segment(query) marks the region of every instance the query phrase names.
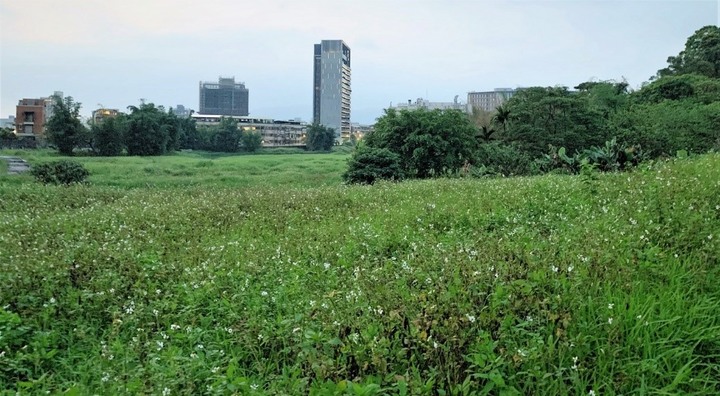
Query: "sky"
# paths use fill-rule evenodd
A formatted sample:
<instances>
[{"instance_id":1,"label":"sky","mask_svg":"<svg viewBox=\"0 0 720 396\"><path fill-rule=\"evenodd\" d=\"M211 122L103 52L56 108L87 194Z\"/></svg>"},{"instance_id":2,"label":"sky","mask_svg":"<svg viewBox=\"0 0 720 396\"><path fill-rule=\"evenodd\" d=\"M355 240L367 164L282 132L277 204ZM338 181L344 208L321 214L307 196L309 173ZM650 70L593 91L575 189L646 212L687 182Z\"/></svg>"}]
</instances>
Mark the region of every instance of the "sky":
<instances>
[{"instance_id":1,"label":"sky","mask_svg":"<svg viewBox=\"0 0 720 396\"><path fill-rule=\"evenodd\" d=\"M86 116L99 107L124 109L143 100L168 107L180 104L198 110L198 82L233 76L248 87L250 116L312 121L313 45L324 39L343 39L352 52L352 122L373 123L389 105L421 98L450 103L456 95L465 103L468 92L490 90L500 87L573 86L588 80L627 80L635 89L666 65L666 57L680 53L688 37L703 26L719 24L718 0L631 1L459 0L121 0L0 0L0 119L14 114L18 99L44 97L60 90L82 104Z\"/></svg>"}]
</instances>

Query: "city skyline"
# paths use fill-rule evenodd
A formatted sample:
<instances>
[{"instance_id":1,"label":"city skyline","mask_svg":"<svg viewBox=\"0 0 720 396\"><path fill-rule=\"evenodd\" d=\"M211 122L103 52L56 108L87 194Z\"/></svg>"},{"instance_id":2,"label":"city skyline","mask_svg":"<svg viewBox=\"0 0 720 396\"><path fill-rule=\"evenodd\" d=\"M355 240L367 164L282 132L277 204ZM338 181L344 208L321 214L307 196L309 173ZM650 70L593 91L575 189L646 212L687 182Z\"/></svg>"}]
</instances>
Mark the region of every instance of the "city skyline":
<instances>
[{"instance_id":1,"label":"city skyline","mask_svg":"<svg viewBox=\"0 0 720 396\"><path fill-rule=\"evenodd\" d=\"M54 91L63 91L83 104L82 114L88 116L98 107L125 109L143 99L168 108L180 104L197 110L197 81L220 75L234 75L254 90L249 112L256 117L313 120L313 72L308 47L326 38L341 38L353 46L352 122L371 123L392 103L419 98L445 102L471 91L489 91L496 87L575 85L586 80L626 79L635 89L666 64L665 59L681 51L688 36L703 26L718 23L717 1L611 2L583 1L454 1L382 2L372 0L360 3L266 1L262 3L221 1L208 2L199 8L193 1L108 3L99 8L91 1L76 0L66 2L1 0L0 5L0 119L15 114L15 107L20 99L43 97Z\"/></svg>"}]
</instances>

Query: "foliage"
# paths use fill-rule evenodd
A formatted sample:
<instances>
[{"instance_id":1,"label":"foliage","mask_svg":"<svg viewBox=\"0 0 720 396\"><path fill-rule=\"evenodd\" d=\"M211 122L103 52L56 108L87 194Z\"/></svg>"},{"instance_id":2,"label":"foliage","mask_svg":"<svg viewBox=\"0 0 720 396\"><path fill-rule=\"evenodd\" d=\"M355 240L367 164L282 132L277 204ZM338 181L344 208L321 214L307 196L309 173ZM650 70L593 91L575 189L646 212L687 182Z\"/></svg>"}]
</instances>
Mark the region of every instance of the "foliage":
<instances>
[{"instance_id":1,"label":"foliage","mask_svg":"<svg viewBox=\"0 0 720 396\"><path fill-rule=\"evenodd\" d=\"M253 131L244 131L242 135L242 144L245 151L250 152L255 152L259 150L262 146L263 140L261 134Z\"/></svg>"},{"instance_id":2,"label":"foliage","mask_svg":"<svg viewBox=\"0 0 720 396\"><path fill-rule=\"evenodd\" d=\"M472 158L476 143L476 129L465 114L457 110L438 110L428 111L424 109L409 111L397 111L393 109L386 109L384 115L377 120L373 132L364 139L366 145L370 148L386 149L399 155L404 175L408 177L424 178L457 172Z\"/></svg>"},{"instance_id":3,"label":"foliage","mask_svg":"<svg viewBox=\"0 0 720 396\"><path fill-rule=\"evenodd\" d=\"M314 124L308 127L307 132L306 141L307 149L311 151L329 151L333 146L335 142L335 133L334 129L318 124Z\"/></svg>"},{"instance_id":4,"label":"foliage","mask_svg":"<svg viewBox=\"0 0 720 396\"><path fill-rule=\"evenodd\" d=\"M0 140L8 139L9 140L13 140L17 139L17 137L14 132L15 131L11 128L6 128L2 127L4 128L0 128Z\"/></svg>"},{"instance_id":5,"label":"foliage","mask_svg":"<svg viewBox=\"0 0 720 396\"><path fill-rule=\"evenodd\" d=\"M667 60L668 66L658 71L657 77L662 77L687 74L697 74L713 78L720 78L720 27L712 25L708 25L698 30L691 36L687 40L684 50L680 52L677 56L670 56Z\"/></svg>"},{"instance_id":6,"label":"foliage","mask_svg":"<svg viewBox=\"0 0 720 396\"><path fill-rule=\"evenodd\" d=\"M546 150L549 145L566 147L568 151L574 152L594 145L598 145L609 139L609 131L603 127L603 116L600 110L591 105L590 94L586 92L582 94L571 93L566 87L534 87L521 90L508 100L505 105L512 115L504 137L504 141L514 143L518 148L537 158Z\"/></svg>"},{"instance_id":7,"label":"foliage","mask_svg":"<svg viewBox=\"0 0 720 396\"><path fill-rule=\"evenodd\" d=\"M404 178L399 155L387 149L370 148L362 145L354 152L352 157L348 160L348 170L343 174L343 178L347 183L362 184L372 184L379 180L400 180Z\"/></svg>"},{"instance_id":8,"label":"foliage","mask_svg":"<svg viewBox=\"0 0 720 396\"><path fill-rule=\"evenodd\" d=\"M238 128L237 121L230 117L222 117L219 124L216 128L212 140L213 143L212 147L212 151L229 152L235 152L239 151L242 134Z\"/></svg>"},{"instance_id":9,"label":"foliage","mask_svg":"<svg viewBox=\"0 0 720 396\"><path fill-rule=\"evenodd\" d=\"M513 145L495 141L479 145L475 155L474 166L472 170L474 175L482 176L489 175L515 176L520 175L528 175L538 173L534 165L533 158Z\"/></svg>"},{"instance_id":10,"label":"foliage","mask_svg":"<svg viewBox=\"0 0 720 396\"><path fill-rule=\"evenodd\" d=\"M67 95L64 99L53 95L53 111L52 115L48 120L45 126L48 141L57 147L59 152L64 155L72 155L75 148L87 141L88 135L88 131L81 122L79 112L81 107L80 103L74 101L72 97Z\"/></svg>"},{"instance_id":11,"label":"foliage","mask_svg":"<svg viewBox=\"0 0 720 396\"><path fill-rule=\"evenodd\" d=\"M106 174L92 174L100 180L111 180L122 171L136 180L131 188L77 185L64 188L0 183L0 284L0 388L12 394L356 394L459 395L477 392L537 395L574 394L719 394L720 341L720 254L717 182L720 178L720 155L712 154L642 165L632 172L588 175L594 195L579 176L549 176L500 179L441 179L377 184L372 188L339 185L288 188L284 180L268 184L225 184L219 177L200 185L144 186L149 174L137 169L199 170L209 177L218 169L234 170L240 160L248 170L259 160L266 161L260 172L297 160L284 173L305 164L320 172L328 163L313 163L343 156L320 154L286 156L229 156L193 153L159 158L80 158ZM263 183L280 174L265 172L251 183Z\"/></svg>"},{"instance_id":12,"label":"foliage","mask_svg":"<svg viewBox=\"0 0 720 396\"><path fill-rule=\"evenodd\" d=\"M45 184L60 184L67 185L84 182L89 175L89 171L81 164L75 161L65 160L61 160L40 164L32 166L31 173L38 182Z\"/></svg>"},{"instance_id":13,"label":"foliage","mask_svg":"<svg viewBox=\"0 0 720 396\"><path fill-rule=\"evenodd\" d=\"M128 115L126 138L126 144L128 155L153 156L165 154L168 150L168 143L170 139L169 127L165 124L165 115L163 109L158 107L151 103L142 103L139 107L129 106L128 109L132 112Z\"/></svg>"},{"instance_id":14,"label":"foliage","mask_svg":"<svg viewBox=\"0 0 720 396\"><path fill-rule=\"evenodd\" d=\"M125 144L125 119L123 115L117 117L109 118L104 120L98 124L92 125L91 130L93 150L100 156L118 156L122 154Z\"/></svg>"}]
</instances>

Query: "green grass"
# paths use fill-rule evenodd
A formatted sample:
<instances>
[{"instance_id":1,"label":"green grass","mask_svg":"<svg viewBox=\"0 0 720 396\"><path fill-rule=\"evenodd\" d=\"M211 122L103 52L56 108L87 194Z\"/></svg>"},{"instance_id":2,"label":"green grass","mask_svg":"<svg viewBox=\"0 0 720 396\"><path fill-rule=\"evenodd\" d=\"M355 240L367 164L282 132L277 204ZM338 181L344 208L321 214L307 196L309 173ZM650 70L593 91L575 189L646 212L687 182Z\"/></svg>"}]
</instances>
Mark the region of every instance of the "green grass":
<instances>
[{"instance_id":1,"label":"green grass","mask_svg":"<svg viewBox=\"0 0 720 396\"><path fill-rule=\"evenodd\" d=\"M587 395L591 390L597 394L720 394L720 242L720 154L652 164L630 173L598 175L597 179L556 175L492 180L448 179L351 187L339 185L339 173L315 183L258 182L238 189L231 181L202 181L203 176L157 175L145 169L212 173L217 166L226 177L236 167L254 174L269 169L298 169L305 177L344 157L307 155L206 158L187 156L148 159L117 159L112 167L94 158L81 158L95 172L90 186L44 187L30 182L0 185L0 388L27 393L74 391L78 394L479 394ZM115 185L109 180L121 174L120 167L135 176ZM172 177L201 180L182 187ZM152 178L157 187L145 188L145 178Z\"/></svg>"},{"instance_id":2,"label":"green grass","mask_svg":"<svg viewBox=\"0 0 720 396\"><path fill-rule=\"evenodd\" d=\"M155 157L73 157L74 160L84 164L91 174L88 180L94 186L109 186L125 188L144 188L148 187L165 188L183 188L204 186L223 187L275 186L315 187L340 184L342 181L340 176L346 167L347 153L314 153L286 155L270 154L234 155L204 152L184 152L169 156ZM3 155L16 155L33 164L64 158L51 151L35 150L5 150ZM3 172L0 176L0 183L24 184L30 181L30 175L9 177Z\"/></svg>"}]
</instances>

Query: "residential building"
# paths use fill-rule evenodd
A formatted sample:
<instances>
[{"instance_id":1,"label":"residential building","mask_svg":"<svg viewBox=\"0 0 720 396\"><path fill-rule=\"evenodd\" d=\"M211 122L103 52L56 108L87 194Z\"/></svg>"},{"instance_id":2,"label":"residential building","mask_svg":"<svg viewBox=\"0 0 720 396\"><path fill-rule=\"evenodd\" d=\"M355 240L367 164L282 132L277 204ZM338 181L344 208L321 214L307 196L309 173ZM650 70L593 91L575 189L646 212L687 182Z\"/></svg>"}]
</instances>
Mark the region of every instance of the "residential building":
<instances>
[{"instance_id":1,"label":"residential building","mask_svg":"<svg viewBox=\"0 0 720 396\"><path fill-rule=\"evenodd\" d=\"M458 96L456 95L453 102L432 102L428 100L422 98L418 98L414 103L410 100L407 101L407 103L399 103L396 105L390 107L399 110L414 110L418 109L435 110L435 109L446 110L454 109L458 110L465 111L466 105L458 101Z\"/></svg>"},{"instance_id":2,"label":"residential building","mask_svg":"<svg viewBox=\"0 0 720 396\"><path fill-rule=\"evenodd\" d=\"M296 120L276 120L268 118L263 118L239 116L229 116L237 121L239 130L261 133L263 147L294 146L303 146L307 128L307 124ZM219 125L221 120L225 116L219 115L215 115L193 114L191 117L196 121L196 125L201 126L208 126Z\"/></svg>"},{"instance_id":3,"label":"residential building","mask_svg":"<svg viewBox=\"0 0 720 396\"><path fill-rule=\"evenodd\" d=\"M372 132L374 128L374 125L369 125L357 123L351 123L351 132L355 137L358 141L362 139L368 134Z\"/></svg>"},{"instance_id":4,"label":"residential building","mask_svg":"<svg viewBox=\"0 0 720 396\"><path fill-rule=\"evenodd\" d=\"M120 113L118 109L113 109L101 108L92 112L92 122L97 125L102 124L103 121L107 119L117 117Z\"/></svg>"},{"instance_id":5,"label":"residential building","mask_svg":"<svg viewBox=\"0 0 720 396\"><path fill-rule=\"evenodd\" d=\"M469 92L467 96L467 103L468 111L472 111L473 108L478 108L488 112L494 111L499 106L515 94L516 90L509 88L496 88L492 91L476 92Z\"/></svg>"},{"instance_id":6,"label":"residential building","mask_svg":"<svg viewBox=\"0 0 720 396\"><path fill-rule=\"evenodd\" d=\"M16 115L15 119L16 125L16 135L24 137L43 138L46 119L45 113L46 109L45 104L45 98L35 99L24 98L26 99L21 99L16 107Z\"/></svg>"},{"instance_id":7,"label":"residential building","mask_svg":"<svg viewBox=\"0 0 720 396\"><path fill-rule=\"evenodd\" d=\"M322 40L320 44L314 44L314 79L313 102L313 122L335 129L337 141L350 138L351 129L350 121L351 107L351 50L342 40Z\"/></svg>"},{"instance_id":8,"label":"residential building","mask_svg":"<svg viewBox=\"0 0 720 396\"><path fill-rule=\"evenodd\" d=\"M233 116L249 116L249 92L244 83L236 83L234 77L226 78L220 77L217 82L199 82L199 114Z\"/></svg>"}]
</instances>

